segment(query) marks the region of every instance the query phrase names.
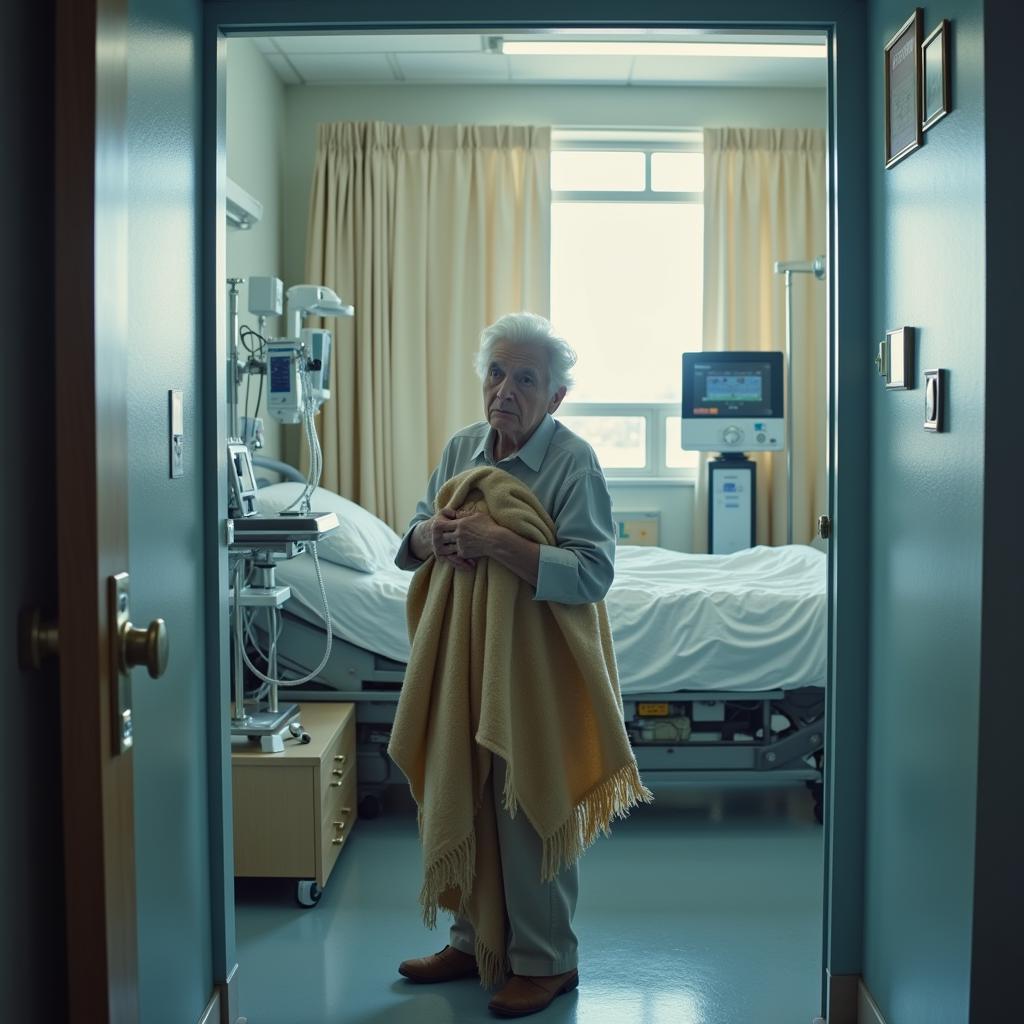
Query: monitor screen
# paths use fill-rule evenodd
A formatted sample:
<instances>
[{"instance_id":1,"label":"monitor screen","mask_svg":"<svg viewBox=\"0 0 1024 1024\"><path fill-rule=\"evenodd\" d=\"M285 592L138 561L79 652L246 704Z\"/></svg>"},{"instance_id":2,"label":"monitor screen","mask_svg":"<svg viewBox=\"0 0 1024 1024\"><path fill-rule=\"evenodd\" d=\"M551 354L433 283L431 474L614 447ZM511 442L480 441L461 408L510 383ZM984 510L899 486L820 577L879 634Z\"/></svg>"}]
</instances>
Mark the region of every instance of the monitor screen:
<instances>
[{"instance_id":1,"label":"monitor screen","mask_svg":"<svg viewBox=\"0 0 1024 1024\"><path fill-rule=\"evenodd\" d=\"M682 418L745 418L768 419L782 417L782 354L771 352L728 352L724 353L685 353L683 363Z\"/></svg>"}]
</instances>

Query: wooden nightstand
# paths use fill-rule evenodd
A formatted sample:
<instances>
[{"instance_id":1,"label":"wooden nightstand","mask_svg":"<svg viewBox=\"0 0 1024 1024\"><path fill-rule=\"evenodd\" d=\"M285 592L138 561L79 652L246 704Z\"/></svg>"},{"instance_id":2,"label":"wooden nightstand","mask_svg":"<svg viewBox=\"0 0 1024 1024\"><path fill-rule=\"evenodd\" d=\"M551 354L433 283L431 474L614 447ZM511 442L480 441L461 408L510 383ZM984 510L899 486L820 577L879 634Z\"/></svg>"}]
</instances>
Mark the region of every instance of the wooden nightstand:
<instances>
[{"instance_id":1,"label":"wooden nightstand","mask_svg":"<svg viewBox=\"0 0 1024 1024\"><path fill-rule=\"evenodd\" d=\"M352 703L316 703L301 705L300 722L312 738L308 745L289 740L282 753L265 753L247 747L232 753L235 876L243 877L290 877L298 880L298 901L308 906L315 905L356 820L357 793L355 713Z\"/></svg>"}]
</instances>

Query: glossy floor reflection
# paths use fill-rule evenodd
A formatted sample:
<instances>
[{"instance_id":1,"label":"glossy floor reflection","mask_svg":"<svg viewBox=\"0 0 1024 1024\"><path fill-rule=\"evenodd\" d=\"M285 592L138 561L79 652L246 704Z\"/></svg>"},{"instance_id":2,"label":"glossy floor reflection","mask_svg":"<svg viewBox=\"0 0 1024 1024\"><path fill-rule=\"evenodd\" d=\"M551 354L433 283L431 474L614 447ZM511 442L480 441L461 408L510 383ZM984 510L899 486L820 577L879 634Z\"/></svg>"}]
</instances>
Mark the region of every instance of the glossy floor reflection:
<instances>
[{"instance_id":1,"label":"glossy floor reflection","mask_svg":"<svg viewBox=\"0 0 1024 1024\"><path fill-rule=\"evenodd\" d=\"M576 921L581 950L580 987L529 1020L544 1024L809 1024L818 1012L821 933L822 848L820 827L813 822L809 795L801 787L787 790L656 791L657 804L637 811L585 855L581 868L581 895ZM486 1010L487 994L472 980L437 986L413 986L394 972L400 959L432 953L446 944L447 927L429 933L421 924L416 900L420 884L419 855L414 815L402 793L395 793L382 817L359 823L317 907L303 910L295 901L294 882L243 880L237 883L237 930L241 1011L251 1024L466 1024L497 1020Z\"/></svg>"}]
</instances>

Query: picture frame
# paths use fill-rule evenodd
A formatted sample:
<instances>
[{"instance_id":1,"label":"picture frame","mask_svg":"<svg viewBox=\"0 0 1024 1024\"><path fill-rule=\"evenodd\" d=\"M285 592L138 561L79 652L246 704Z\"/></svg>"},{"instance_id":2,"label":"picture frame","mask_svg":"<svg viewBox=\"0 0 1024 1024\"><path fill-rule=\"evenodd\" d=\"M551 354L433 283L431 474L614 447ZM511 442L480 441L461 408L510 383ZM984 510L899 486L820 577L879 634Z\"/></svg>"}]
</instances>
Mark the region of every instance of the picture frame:
<instances>
[{"instance_id":1,"label":"picture frame","mask_svg":"<svg viewBox=\"0 0 1024 1024\"><path fill-rule=\"evenodd\" d=\"M921 91L921 74L923 10L915 7L914 12L885 46L884 78L885 168L890 168L920 147L922 142Z\"/></svg>"},{"instance_id":2,"label":"picture frame","mask_svg":"<svg viewBox=\"0 0 1024 1024\"><path fill-rule=\"evenodd\" d=\"M915 327L901 327L885 333L886 361L885 384L886 390L909 390L914 388L914 367Z\"/></svg>"},{"instance_id":3,"label":"picture frame","mask_svg":"<svg viewBox=\"0 0 1024 1024\"><path fill-rule=\"evenodd\" d=\"M949 113L951 108L950 53L950 21L943 18L940 23L921 44L921 95L922 131L927 130Z\"/></svg>"}]
</instances>

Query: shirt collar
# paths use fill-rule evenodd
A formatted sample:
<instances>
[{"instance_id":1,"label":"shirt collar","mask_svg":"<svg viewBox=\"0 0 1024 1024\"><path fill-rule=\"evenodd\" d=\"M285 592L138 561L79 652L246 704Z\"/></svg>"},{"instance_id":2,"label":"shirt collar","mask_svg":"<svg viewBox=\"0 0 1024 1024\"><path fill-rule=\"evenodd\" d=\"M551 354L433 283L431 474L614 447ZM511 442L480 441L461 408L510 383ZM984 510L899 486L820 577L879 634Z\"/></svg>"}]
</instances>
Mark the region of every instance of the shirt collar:
<instances>
[{"instance_id":1,"label":"shirt collar","mask_svg":"<svg viewBox=\"0 0 1024 1024\"><path fill-rule=\"evenodd\" d=\"M526 444L509 458L518 458L534 472L539 471L545 457L557 425L549 413L544 418L535 430ZM493 444L496 432L489 425L486 433L473 453L472 460L476 464L482 460L493 464Z\"/></svg>"}]
</instances>

